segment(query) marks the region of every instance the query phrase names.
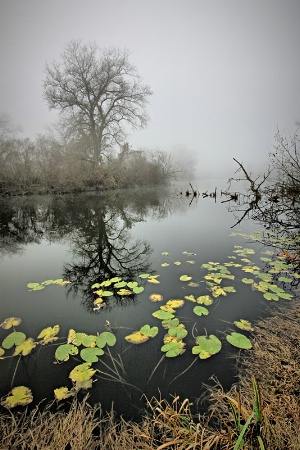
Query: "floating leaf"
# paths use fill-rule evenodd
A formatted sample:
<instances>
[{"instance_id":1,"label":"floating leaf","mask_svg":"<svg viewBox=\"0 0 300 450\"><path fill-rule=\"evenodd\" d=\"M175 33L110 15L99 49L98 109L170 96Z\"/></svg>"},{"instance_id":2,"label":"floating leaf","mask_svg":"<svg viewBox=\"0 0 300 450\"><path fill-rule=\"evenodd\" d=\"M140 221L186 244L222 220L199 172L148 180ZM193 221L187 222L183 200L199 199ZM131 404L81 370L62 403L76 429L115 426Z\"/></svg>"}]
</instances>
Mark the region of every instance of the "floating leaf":
<instances>
[{"instance_id":1,"label":"floating leaf","mask_svg":"<svg viewBox=\"0 0 300 450\"><path fill-rule=\"evenodd\" d=\"M226 340L232 345L238 348L243 349L251 349L252 347L251 341L245 336L242 334L236 332L232 332L231 334L226 336Z\"/></svg>"},{"instance_id":2,"label":"floating leaf","mask_svg":"<svg viewBox=\"0 0 300 450\"><path fill-rule=\"evenodd\" d=\"M201 295L203 296L199 296L196 300L196 301L198 304L211 305L213 303L213 299L208 295Z\"/></svg>"},{"instance_id":3,"label":"floating leaf","mask_svg":"<svg viewBox=\"0 0 300 450\"><path fill-rule=\"evenodd\" d=\"M188 332L185 328L184 324L179 324L175 326L170 325L172 326L169 327L168 333L170 336L175 337L179 340L180 340L187 336Z\"/></svg>"},{"instance_id":4,"label":"floating leaf","mask_svg":"<svg viewBox=\"0 0 300 450\"><path fill-rule=\"evenodd\" d=\"M194 287L198 287L201 285L199 283L191 282L187 284L189 285L187 286Z\"/></svg>"},{"instance_id":5,"label":"floating leaf","mask_svg":"<svg viewBox=\"0 0 300 450\"><path fill-rule=\"evenodd\" d=\"M254 331L254 329L252 325L249 321L242 319L239 320L241 321L234 321L234 324L239 328L248 331Z\"/></svg>"},{"instance_id":6,"label":"floating leaf","mask_svg":"<svg viewBox=\"0 0 300 450\"><path fill-rule=\"evenodd\" d=\"M161 267L167 267L171 265L168 263L163 263L162 262Z\"/></svg>"},{"instance_id":7,"label":"floating leaf","mask_svg":"<svg viewBox=\"0 0 300 450\"><path fill-rule=\"evenodd\" d=\"M290 278L284 277L280 277L279 276L278 281L285 283L291 283L293 280Z\"/></svg>"},{"instance_id":8,"label":"floating leaf","mask_svg":"<svg viewBox=\"0 0 300 450\"><path fill-rule=\"evenodd\" d=\"M121 289L118 291L117 292L118 295L123 296L127 296L133 294L131 293L133 292L128 289L122 288L124 289Z\"/></svg>"},{"instance_id":9,"label":"floating leaf","mask_svg":"<svg viewBox=\"0 0 300 450\"><path fill-rule=\"evenodd\" d=\"M193 310L194 313L199 316L206 315L210 314L209 313L209 312L206 307L200 306L195 306Z\"/></svg>"},{"instance_id":10,"label":"floating leaf","mask_svg":"<svg viewBox=\"0 0 300 450\"><path fill-rule=\"evenodd\" d=\"M145 274L140 274L139 277L143 279L147 278L151 275L147 273Z\"/></svg>"},{"instance_id":11,"label":"floating leaf","mask_svg":"<svg viewBox=\"0 0 300 450\"><path fill-rule=\"evenodd\" d=\"M95 299L93 303L95 305L100 305L105 306L105 302L104 302L103 298L99 297L100 298Z\"/></svg>"},{"instance_id":12,"label":"floating leaf","mask_svg":"<svg viewBox=\"0 0 300 450\"><path fill-rule=\"evenodd\" d=\"M65 361L69 360L70 355L74 355L78 354L78 347L70 343L67 344L63 344L57 347L56 351L55 352L55 358L59 361Z\"/></svg>"},{"instance_id":13,"label":"floating leaf","mask_svg":"<svg viewBox=\"0 0 300 450\"><path fill-rule=\"evenodd\" d=\"M162 305L160 308L160 310L165 311L170 313L174 313L175 312L175 308L174 310L170 305Z\"/></svg>"},{"instance_id":14,"label":"floating leaf","mask_svg":"<svg viewBox=\"0 0 300 450\"><path fill-rule=\"evenodd\" d=\"M184 304L184 300L178 299L171 299L167 301L166 305L167 305L173 309L174 307L174 309L181 308Z\"/></svg>"},{"instance_id":15,"label":"floating leaf","mask_svg":"<svg viewBox=\"0 0 300 450\"><path fill-rule=\"evenodd\" d=\"M161 283L155 278L156 277L150 276L147 281L150 283L157 284Z\"/></svg>"},{"instance_id":16,"label":"floating leaf","mask_svg":"<svg viewBox=\"0 0 300 450\"><path fill-rule=\"evenodd\" d=\"M140 286L137 286L133 288L133 292L136 294L138 294L144 291L144 287Z\"/></svg>"},{"instance_id":17,"label":"floating leaf","mask_svg":"<svg viewBox=\"0 0 300 450\"><path fill-rule=\"evenodd\" d=\"M222 295L222 296L226 296L227 294L226 292L222 287L218 286L214 286L210 288L212 289L211 290L213 297L217 298L218 297Z\"/></svg>"},{"instance_id":18,"label":"floating leaf","mask_svg":"<svg viewBox=\"0 0 300 450\"><path fill-rule=\"evenodd\" d=\"M21 354L24 356L26 356L35 348L37 344L32 338L28 338L28 339L24 341L20 344L16 346L14 353L14 356Z\"/></svg>"},{"instance_id":19,"label":"floating leaf","mask_svg":"<svg viewBox=\"0 0 300 450\"><path fill-rule=\"evenodd\" d=\"M193 278L192 277L187 275L183 275L181 276L180 277L180 281L189 281Z\"/></svg>"},{"instance_id":20,"label":"floating leaf","mask_svg":"<svg viewBox=\"0 0 300 450\"><path fill-rule=\"evenodd\" d=\"M58 278L60 279L53 280L53 284L59 284L63 282L64 280L62 278Z\"/></svg>"},{"instance_id":21,"label":"floating leaf","mask_svg":"<svg viewBox=\"0 0 300 450\"><path fill-rule=\"evenodd\" d=\"M103 331L96 339L96 343L97 347L102 348L106 345L110 346L114 346L116 342L116 337L113 333L108 331Z\"/></svg>"},{"instance_id":22,"label":"floating leaf","mask_svg":"<svg viewBox=\"0 0 300 450\"><path fill-rule=\"evenodd\" d=\"M158 327L154 326L155 327L151 327L147 324L142 327L141 327L140 331L143 335L144 334L149 337L155 337L158 333Z\"/></svg>"},{"instance_id":23,"label":"floating leaf","mask_svg":"<svg viewBox=\"0 0 300 450\"><path fill-rule=\"evenodd\" d=\"M67 387L62 387L54 390L54 394L57 401L60 401L75 395L75 391L71 390L69 391Z\"/></svg>"},{"instance_id":24,"label":"floating leaf","mask_svg":"<svg viewBox=\"0 0 300 450\"><path fill-rule=\"evenodd\" d=\"M124 337L129 342L133 344L140 344L145 342L148 341L149 337L139 331L137 331L133 333Z\"/></svg>"},{"instance_id":25,"label":"floating leaf","mask_svg":"<svg viewBox=\"0 0 300 450\"><path fill-rule=\"evenodd\" d=\"M252 279L247 278L243 278L241 281L245 284L250 284L254 283L254 280Z\"/></svg>"},{"instance_id":26,"label":"floating leaf","mask_svg":"<svg viewBox=\"0 0 300 450\"><path fill-rule=\"evenodd\" d=\"M166 256L169 255L169 252L165 252L167 251L163 252L162 251L162 255Z\"/></svg>"},{"instance_id":27,"label":"floating leaf","mask_svg":"<svg viewBox=\"0 0 300 450\"><path fill-rule=\"evenodd\" d=\"M192 353L198 355L200 359L206 359L217 353L221 350L222 346L221 341L214 335L210 335L209 337L205 336L200 336L196 337L196 344L192 349Z\"/></svg>"},{"instance_id":28,"label":"floating leaf","mask_svg":"<svg viewBox=\"0 0 300 450\"><path fill-rule=\"evenodd\" d=\"M152 313L152 316L162 320L166 320L170 319L174 317L174 314L173 314L169 312L164 311L160 309Z\"/></svg>"},{"instance_id":29,"label":"floating leaf","mask_svg":"<svg viewBox=\"0 0 300 450\"><path fill-rule=\"evenodd\" d=\"M194 296L195 295L188 295L190 296L185 296L184 298L189 301L194 302L196 302L196 300Z\"/></svg>"},{"instance_id":30,"label":"floating leaf","mask_svg":"<svg viewBox=\"0 0 300 450\"><path fill-rule=\"evenodd\" d=\"M152 302L158 302L163 300L163 296L160 294L154 293L150 295L149 298Z\"/></svg>"},{"instance_id":31,"label":"floating leaf","mask_svg":"<svg viewBox=\"0 0 300 450\"><path fill-rule=\"evenodd\" d=\"M103 352L102 348L97 347L94 347L92 348L85 348L81 350L80 355L83 360L89 363L96 362L98 361L98 356L100 356L104 354L104 350Z\"/></svg>"},{"instance_id":32,"label":"floating leaf","mask_svg":"<svg viewBox=\"0 0 300 450\"><path fill-rule=\"evenodd\" d=\"M109 283L116 283L122 280L122 278L120 277L114 277L109 280L107 280L111 282Z\"/></svg>"},{"instance_id":33,"label":"floating leaf","mask_svg":"<svg viewBox=\"0 0 300 450\"><path fill-rule=\"evenodd\" d=\"M0 359L5 359L3 358L2 357L5 353L4 349L0 347Z\"/></svg>"},{"instance_id":34,"label":"floating leaf","mask_svg":"<svg viewBox=\"0 0 300 450\"><path fill-rule=\"evenodd\" d=\"M29 282L31 283L27 283L27 287L30 289L32 289L40 286L40 283L34 282Z\"/></svg>"},{"instance_id":35,"label":"floating leaf","mask_svg":"<svg viewBox=\"0 0 300 450\"><path fill-rule=\"evenodd\" d=\"M102 292L102 296L106 297L113 296L114 295L112 291L106 291L106 290Z\"/></svg>"},{"instance_id":36,"label":"floating leaf","mask_svg":"<svg viewBox=\"0 0 300 450\"><path fill-rule=\"evenodd\" d=\"M172 342L165 344L161 347L161 351L166 353L166 356L169 357L175 357L181 355L184 351L184 345L186 345L182 342L181 341L177 342Z\"/></svg>"},{"instance_id":37,"label":"floating leaf","mask_svg":"<svg viewBox=\"0 0 300 450\"><path fill-rule=\"evenodd\" d=\"M134 281L132 282L128 282L127 285L130 289L132 289L138 286L138 283Z\"/></svg>"},{"instance_id":38,"label":"floating leaf","mask_svg":"<svg viewBox=\"0 0 300 450\"><path fill-rule=\"evenodd\" d=\"M55 336L58 334L60 328L59 325L55 325L54 327L48 327L42 330L38 336L38 338L42 339L41 344L44 345L54 341L58 339L59 338Z\"/></svg>"},{"instance_id":39,"label":"floating leaf","mask_svg":"<svg viewBox=\"0 0 300 450\"><path fill-rule=\"evenodd\" d=\"M115 289L116 288L125 288L123 287L127 286L127 283L125 281L121 281L114 284Z\"/></svg>"},{"instance_id":40,"label":"floating leaf","mask_svg":"<svg viewBox=\"0 0 300 450\"><path fill-rule=\"evenodd\" d=\"M10 409L14 407L19 405L23 406L28 404L32 402L33 398L32 393L30 389L24 386L19 386L14 388L13 388L10 393L11 395L7 396L5 400L1 402L1 405L8 409Z\"/></svg>"},{"instance_id":41,"label":"floating leaf","mask_svg":"<svg viewBox=\"0 0 300 450\"><path fill-rule=\"evenodd\" d=\"M9 349L13 347L15 345L19 345L26 340L26 335L22 332L17 332L15 331L6 336L2 343L2 347L5 349Z\"/></svg>"},{"instance_id":42,"label":"floating leaf","mask_svg":"<svg viewBox=\"0 0 300 450\"><path fill-rule=\"evenodd\" d=\"M266 300L270 301L274 300L272 301L278 301L279 299L278 295L277 295L273 293L267 292L263 294L263 296Z\"/></svg>"},{"instance_id":43,"label":"floating leaf","mask_svg":"<svg viewBox=\"0 0 300 450\"><path fill-rule=\"evenodd\" d=\"M70 372L69 377L72 381L77 382L83 382L91 379L92 377L96 372L97 371L91 368L91 363L84 363L79 365L78 365Z\"/></svg>"},{"instance_id":44,"label":"floating leaf","mask_svg":"<svg viewBox=\"0 0 300 450\"><path fill-rule=\"evenodd\" d=\"M3 329L11 329L9 328L17 326L21 323L21 319L20 318L12 317L8 317L10 318L6 318L0 325Z\"/></svg>"},{"instance_id":45,"label":"floating leaf","mask_svg":"<svg viewBox=\"0 0 300 450\"><path fill-rule=\"evenodd\" d=\"M179 266L180 264L181 266L181 262L179 261L175 261L174 264L175 265Z\"/></svg>"},{"instance_id":46,"label":"floating leaf","mask_svg":"<svg viewBox=\"0 0 300 450\"><path fill-rule=\"evenodd\" d=\"M36 286L31 289L31 291L35 291L42 290L46 287L42 285L38 285L40 286Z\"/></svg>"},{"instance_id":47,"label":"floating leaf","mask_svg":"<svg viewBox=\"0 0 300 450\"><path fill-rule=\"evenodd\" d=\"M283 299L287 300L291 300L293 297L293 295L286 293L279 293L278 296Z\"/></svg>"}]
</instances>

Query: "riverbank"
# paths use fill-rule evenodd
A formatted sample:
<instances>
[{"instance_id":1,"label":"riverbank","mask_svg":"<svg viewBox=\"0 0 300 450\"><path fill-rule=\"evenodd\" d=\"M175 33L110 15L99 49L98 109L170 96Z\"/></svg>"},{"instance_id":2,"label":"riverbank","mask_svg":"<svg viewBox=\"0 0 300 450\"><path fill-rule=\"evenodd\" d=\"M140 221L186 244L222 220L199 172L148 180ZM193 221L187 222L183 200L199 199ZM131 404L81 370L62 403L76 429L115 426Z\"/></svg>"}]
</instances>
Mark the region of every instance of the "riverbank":
<instances>
[{"instance_id":1,"label":"riverbank","mask_svg":"<svg viewBox=\"0 0 300 450\"><path fill-rule=\"evenodd\" d=\"M90 406L86 398L83 402L74 400L67 412L60 408L54 413L50 406L42 413L37 409L27 414L8 413L0 417L0 449L17 450L21 449L58 450L67 449L82 450L89 449L126 450L141 449L145 450L164 449L232 449L245 426L244 439L250 449L294 450L300 446L300 306L298 299L289 304L276 310L271 317L258 322L255 327L252 342L254 348L238 360L239 381L226 393L218 384L213 388L207 388L211 399L211 407L206 417L192 417L188 399L176 399L170 404L164 400L152 399L148 404L148 413L137 423L114 419L114 412L104 413L99 405ZM253 376L259 386L261 418L258 425L254 426L254 418L246 423L253 411ZM257 440L258 435L262 443Z\"/></svg>"}]
</instances>

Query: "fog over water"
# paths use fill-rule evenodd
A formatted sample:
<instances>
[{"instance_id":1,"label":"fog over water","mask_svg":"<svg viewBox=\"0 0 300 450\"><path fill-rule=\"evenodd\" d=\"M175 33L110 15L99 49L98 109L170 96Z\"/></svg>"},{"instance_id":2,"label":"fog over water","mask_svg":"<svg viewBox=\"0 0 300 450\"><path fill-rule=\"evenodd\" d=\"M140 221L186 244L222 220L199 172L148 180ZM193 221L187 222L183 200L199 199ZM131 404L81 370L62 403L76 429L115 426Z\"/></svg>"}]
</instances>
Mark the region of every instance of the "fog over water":
<instances>
[{"instance_id":1,"label":"fog over water","mask_svg":"<svg viewBox=\"0 0 300 450\"><path fill-rule=\"evenodd\" d=\"M2 0L0 4L0 99L0 113L8 114L14 122L22 126L24 136L34 137L46 131L46 127L57 120L57 113L49 111L42 97L42 85L45 63L58 59L66 43L72 39L81 39L85 42L94 41L101 47L127 48L131 54L130 59L153 92L148 109L151 120L147 128L131 134L128 139L133 148L155 148L197 156L198 174L202 177L214 177L224 173L231 175L236 168L233 157L244 162L252 171L261 168L274 142L273 137L277 129L294 132L296 122L300 120L299 108L300 100L299 82L300 76L299 46L300 42L300 2L271 0L249 2L237 0L221 1L168 0L160 1L114 0L109 2L102 0L46 0L42 2L35 0Z\"/></svg>"}]
</instances>

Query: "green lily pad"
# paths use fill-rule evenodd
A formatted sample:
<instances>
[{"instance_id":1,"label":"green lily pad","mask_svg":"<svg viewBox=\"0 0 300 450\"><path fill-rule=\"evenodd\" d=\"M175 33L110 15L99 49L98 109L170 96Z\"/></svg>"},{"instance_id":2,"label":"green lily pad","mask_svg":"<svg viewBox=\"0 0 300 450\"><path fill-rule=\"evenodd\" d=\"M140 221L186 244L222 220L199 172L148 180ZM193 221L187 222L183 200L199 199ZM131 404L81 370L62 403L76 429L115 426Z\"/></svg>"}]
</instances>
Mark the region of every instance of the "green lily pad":
<instances>
[{"instance_id":1,"label":"green lily pad","mask_svg":"<svg viewBox=\"0 0 300 450\"><path fill-rule=\"evenodd\" d=\"M68 344L63 344L57 347L56 351L55 352L55 358L59 361L65 361L69 360L70 355L74 355L78 354L78 347L70 343Z\"/></svg>"},{"instance_id":2,"label":"green lily pad","mask_svg":"<svg viewBox=\"0 0 300 450\"><path fill-rule=\"evenodd\" d=\"M97 362L98 360L98 356L100 356L104 354L104 351L102 350L103 349L98 347L95 347L91 348L85 348L81 350L80 355L82 359L86 362L90 363Z\"/></svg>"},{"instance_id":3,"label":"green lily pad","mask_svg":"<svg viewBox=\"0 0 300 450\"><path fill-rule=\"evenodd\" d=\"M2 347L5 349L9 349L13 347L15 345L19 345L26 340L26 336L23 332L19 332L15 331L6 336L2 343Z\"/></svg>"},{"instance_id":4,"label":"green lily pad","mask_svg":"<svg viewBox=\"0 0 300 450\"><path fill-rule=\"evenodd\" d=\"M198 355L200 359L206 359L216 354L221 350L222 346L222 344L220 340L214 335L210 335L209 337L205 336L200 336L196 337L196 344L192 349L192 353Z\"/></svg>"},{"instance_id":5,"label":"green lily pad","mask_svg":"<svg viewBox=\"0 0 300 450\"><path fill-rule=\"evenodd\" d=\"M202 306L195 306L193 310L194 313L199 316L206 315L210 314L209 313L208 309Z\"/></svg>"},{"instance_id":6,"label":"green lily pad","mask_svg":"<svg viewBox=\"0 0 300 450\"><path fill-rule=\"evenodd\" d=\"M106 345L110 346L114 346L116 342L116 337L113 333L108 331L103 331L96 339L96 343L97 347L102 348Z\"/></svg>"},{"instance_id":7,"label":"green lily pad","mask_svg":"<svg viewBox=\"0 0 300 450\"><path fill-rule=\"evenodd\" d=\"M166 353L166 356L169 357L175 357L181 355L184 351L184 343L180 341L178 342L172 342L165 344L161 347L161 351Z\"/></svg>"},{"instance_id":8,"label":"green lily pad","mask_svg":"<svg viewBox=\"0 0 300 450\"><path fill-rule=\"evenodd\" d=\"M250 349L252 348L252 344L250 340L244 335L236 332L232 332L231 334L226 336L226 340L233 346L242 349Z\"/></svg>"},{"instance_id":9,"label":"green lily pad","mask_svg":"<svg viewBox=\"0 0 300 450\"><path fill-rule=\"evenodd\" d=\"M248 331L254 331L254 329L252 325L249 321L242 319L239 320L241 321L234 321L234 324L239 328Z\"/></svg>"},{"instance_id":10,"label":"green lily pad","mask_svg":"<svg viewBox=\"0 0 300 450\"><path fill-rule=\"evenodd\" d=\"M142 286L135 286L133 289L134 294L138 294L143 292L144 291L144 287Z\"/></svg>"},{"instance_id":11,"label":"green lily pad","mask_svg":"<svg viewBox=\"0 0 300 450\"><path fill-rule=\"evenodd\" d=\"M162 320L166 320L170 319L174 317L174 314L173 314L169 312L164 311L160 309L152 313L153 318L154 317Z\"/></svg>"},{"instance_id":12,"label":"green lily pad","mask_svg":"<svg viewBox=\"0 0 300 450\"><path fill-rule=\"evenodd\" d=\"M183 275L181 276L180 277L180 281L189 281L193 278L192 277L187 275Z\"/></svg>"},{"instance_id":13,"label":"green lily pad","mask_svg":"<svg viewBox=\"0 0 300 450\"><path fill-rule=\"evenodd\" d=\"M279 296L275 294L270 292L267 292L263 294L263 296L266 300L270 301L274 300L272 301L277 301L279 300Z\"/></svg>"},{"instance_id":14,"label":"green lily pad","mask_svg":"<svg viewBox=\"0 0 300 450\"><path fill-rule=\"evenodd\" d=\"M151 327L147 324L142 327L141 327L140 331L143 335L144 334L149 337L155 337L158 333L158 327L154 326L155 327Z\"/></svg>"}]
</instances>

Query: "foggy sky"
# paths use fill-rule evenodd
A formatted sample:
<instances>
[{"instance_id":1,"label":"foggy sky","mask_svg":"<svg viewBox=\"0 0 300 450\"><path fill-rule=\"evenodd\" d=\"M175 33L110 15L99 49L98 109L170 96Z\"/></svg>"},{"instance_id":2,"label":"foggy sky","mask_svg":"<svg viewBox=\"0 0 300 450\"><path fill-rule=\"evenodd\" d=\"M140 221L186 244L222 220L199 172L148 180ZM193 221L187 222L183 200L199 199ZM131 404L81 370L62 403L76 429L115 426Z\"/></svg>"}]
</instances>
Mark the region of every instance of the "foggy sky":
<instances>
[{"instance_id":1,"label":"foggy sky","mask_svg":"<svg viewBox=\"0 0 300 450\"><path fill-rule=\"evenodd\" d=\"M0 113L9 114L13 122L22 126L24 137L46 132L46 127L57 120L58 114L49 110L41 95L45 63L58 60L66 43L72 39L81 39L85 42L96 41L100 47L127 48L130 53L130 62L134 64L145 83L149 84L153 91L148 110L151 120L147 128L132 134L127 141L135 148L158 148L168 151L180 148L187 152L197 152L200 171L212 176L225 168L235 170L234 157L252 167L263 163L274 142L274 135L277 129L295 132L295 121L300 121L300 25L300 0L75 0L0 0Z\"/></svg>"}]
</instances>

